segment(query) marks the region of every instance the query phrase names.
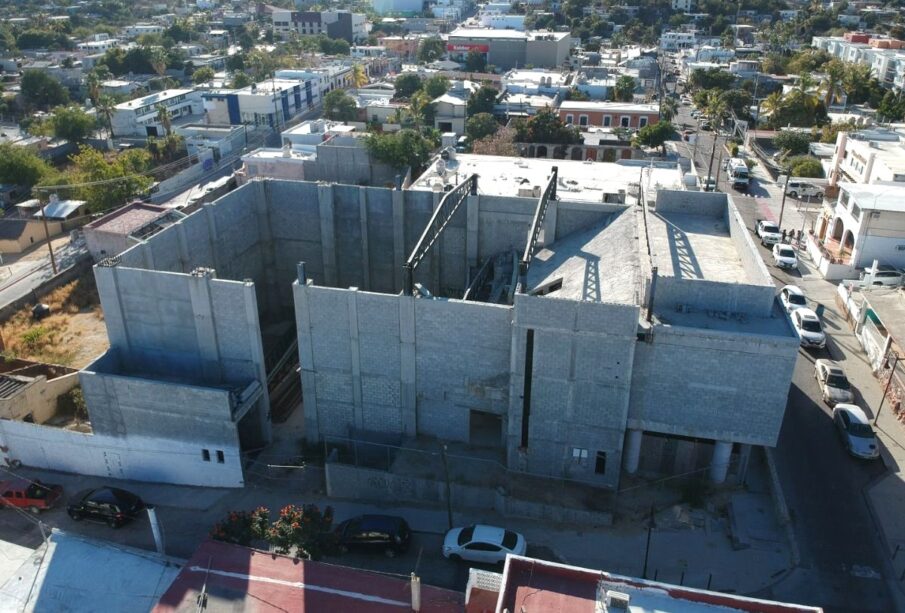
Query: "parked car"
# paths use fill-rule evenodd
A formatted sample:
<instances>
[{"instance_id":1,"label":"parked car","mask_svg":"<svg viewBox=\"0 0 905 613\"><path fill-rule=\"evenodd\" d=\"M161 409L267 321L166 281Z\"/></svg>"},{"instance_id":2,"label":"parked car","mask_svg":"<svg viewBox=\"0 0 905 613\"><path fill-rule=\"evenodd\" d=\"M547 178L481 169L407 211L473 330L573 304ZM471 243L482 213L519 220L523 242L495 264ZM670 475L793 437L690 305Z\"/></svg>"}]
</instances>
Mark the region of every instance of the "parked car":
<instances>
[{"instance_id":1,"label":"parked car","mask_svg":"<svg viewBox=\"0 0 905 613\"><path fill-rule=\"evenodd\" d=\"M902 285L905 280L905 273L901 270L893 266L883 264L879 264L876 269L872 268L865 270L861 278L862 282L875 286L888 286L897 287Z\"/></svg>"},{"instance_id":2,"label":"parked car","mask_svg":"<svg viewBox=\"0 0 905 613\"><path fill-rule=\"evenodd\" d=\"M849 453L856 457L864 459L875 459L879 457L879 449L875 435L863 410L855 404L839 403L833 410L833 419L843 443Z\"/></svg>"},{"instance_id":3,"label":"parked car","mask_svg":"<svg viewBox=\"0 0 905 613\"><path fill-rule=\"evenodd\" d=\"M521 534L501 528L485 525L472 525L464 528L455 528L446 533L443 546L443 556L455 561L464 560L483 563L496 564L504 562L507 554L524 555L526 551L526 540Z\"/></svg>"},{"instance_id":4,"label":"parked car","mask_svg":"<svg viewBox=\"0 0 905 613\"><path fill-rule=\"evenodd\" d=\"M781 290L779 296L782 304L786 311L790 313L799 308L807 307L807 300L805 294L800 288L794 285L786 285Z\"/></svg>"},{"instance_id":5,"label":"parked car","mask_svg":"<svg viewBox=\"0 0 905 613\"><path fill-rule=\"evenodd\" d=\"M346 551L356 549L382 552L388 557L392 557L407 550L410 542L411 532L407 523L402 517L385 515L362 515L342 522L336 527L335 532L341 549Z\"/></svg>"},{"instance_id":6,"label":"parked car","mask_svg":"<svg viewBox=\"0 0 905 613\"><path fill-rule=\"evenodd\" d=\"M85 519L102 522L113 528L118 528L136 518L146 507L144 502L137 495L122 489L110 487L102 487L83 491L77 494L68 505L67 512L73 520L78 521Z\"/></svg>"},{"instance_id":7,"label":"parked car","mask_svg":"<svg viewBox=\"0 0 905 613\"><path fill-rule=\"evenodd\" d=\"M826 344L826 337L821 323L815 312L808 308L800 308L795 310L791 314L791 318L794 327L800 339L801 346L807 348L824 348Z\"/></svg>"},{"instance_id":8,"label":"parked car","mask_svg":"<svg viewBox=\"0 0 905 613\"><path fill-rule=\"evenodd\" d=\"M822 359L815 360L815 377L821 390L823 401L828 405L833 406L839 403L849 403L853 402L853 394L851 390L851 386L841 366L836 362L832 360Z\"/></svg>"},{"instance_id":9,"label":"parked car","mask_svg":"<svg viewBox=\"0 0 905 613\"><path fill-rule=\"evenodd\" d=\"M763 219L756 220L755 233L761 240L761 244L765 246L779 243L781 239L781 232L779 228L774 222Z\"/></svg>"},{"instance_id":10,"label":"parked car","mask_svg":"<svg viewBox=\"0 0 905 613\"><path fill-rule=\"evenodd\" d=\"M780 268L786 268L790 269L797 268L798 264L796 250L789 245L782 243L778 243L773 246L772 252L774 264Z\"/></svg>"},{"instance_id":11,"label":"parked car","mask_svg":"<svg viewBox=\"0 0 905 613\"><path fill-rule=\"evenodd\" d=\"M43 483L39 480L32 481L24 478L14 478L0 483L0 498L4 506L26 509L35 514L53 507L63 494L63 486Z\"/></svg>"},{"instance_id":12,"label":"parked car","mask_svg":"<svg viewBox=\"0 0 905 613\"><path fill-rule=\"evenodd\" d=\"M786 193L791 197L796 199L809 197L812 198L823 199L823 188L808 182L790 179L786 187Z\"/></svg>"}]
</instances>

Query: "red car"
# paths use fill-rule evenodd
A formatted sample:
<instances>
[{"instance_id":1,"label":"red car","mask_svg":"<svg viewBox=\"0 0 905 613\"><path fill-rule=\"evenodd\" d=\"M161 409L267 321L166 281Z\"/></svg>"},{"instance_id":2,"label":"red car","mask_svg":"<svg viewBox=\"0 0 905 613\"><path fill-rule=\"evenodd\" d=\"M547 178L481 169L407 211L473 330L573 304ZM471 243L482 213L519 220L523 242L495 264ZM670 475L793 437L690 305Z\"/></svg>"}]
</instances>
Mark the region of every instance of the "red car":
<instances>
[{"instance_id":1,"label":"red car","mask_svg":"<svg viewBox=\"0 0 905 613\"><path fill-rule=\"evenodd\" d=\"M38 480L32 481L26 479L18 478L0 482L0 500L3 506L9 506L27 509L29 511L36 514L40 511L50 509L62 497L63 489L61 485L45 484Z\"/></svg>"}]
</instances>

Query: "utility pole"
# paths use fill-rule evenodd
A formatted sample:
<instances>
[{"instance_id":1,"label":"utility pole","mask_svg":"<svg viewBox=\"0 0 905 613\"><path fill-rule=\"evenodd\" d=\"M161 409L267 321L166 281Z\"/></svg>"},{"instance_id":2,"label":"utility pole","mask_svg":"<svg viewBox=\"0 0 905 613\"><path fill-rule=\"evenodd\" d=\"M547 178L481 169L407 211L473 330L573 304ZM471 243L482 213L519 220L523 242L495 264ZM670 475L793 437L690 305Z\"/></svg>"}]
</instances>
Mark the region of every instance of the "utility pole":
<instances>
[{"instance_id":1,"label":"utility pole","mask_svg":"<svg viewBox=\"0 0 905 613\"><path fill-rule=\"evenodd\" d=\"M58 271L56 264L48 227L46 212L46 204L48 203L42 201L41 215L45 233L45 237L50 256L53 274L56 275Z\"/></svg>"},{"instance_id":2,"label":"utility pole","mask_svg":"<svg viewBox=\"0 0 905 613\"><path fill-rule=\"evenodd\" d=\"M781 231L781 226L784 212L784 208L786 200L789 180L790 180L790 173L791 169L789 169L786 174L786 178L783 189L783 194L781 203L781 207L778 221L777 224Z\"/></svg>"},{"instance_id":3,"label":"utility pole","mask_svg":"<svg viewBox=\"0 0 905 613\"><path fill-rule=\"evenodd\" d=\"M707 181L707 185L705 185L705 191L711 191L707 188L709 187L709 183L712 177L711 173L712 171L712 166L716 149L717 140L717 136L715 134L712 147L708 166ZM714 185L714 192L715 190L715 183Z\"/></svg>"},{"instance_id":4,"label":"utility pole","mask_svg":"<svg viewBox=\"0 0 905 613\"><path fill-rule=\"evenodd\" d=\"M451 488L447 452L447 445L444 443L441 448L441 457L443 462L445 477L445 485L448 520L448 526L451 531L453 527L453 521L451 499Z\"/></svg>"}]
</instances>

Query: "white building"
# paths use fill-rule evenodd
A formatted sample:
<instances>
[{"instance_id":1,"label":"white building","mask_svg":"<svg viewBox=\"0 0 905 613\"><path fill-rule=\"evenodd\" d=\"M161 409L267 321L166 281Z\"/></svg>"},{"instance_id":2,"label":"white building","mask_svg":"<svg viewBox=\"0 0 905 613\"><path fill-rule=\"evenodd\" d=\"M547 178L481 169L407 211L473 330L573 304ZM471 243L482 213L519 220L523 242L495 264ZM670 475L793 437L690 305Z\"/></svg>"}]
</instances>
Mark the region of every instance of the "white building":
<instances>
[{"instance_id":1,"label":"white building","mask_svg":"<svg viewBox=\"0 0 905 613\"><path fill-rule=\"evenodd\" d=\"M848 182L866 184L885 182L905 182L905 147L899 134L884 130L870 130L850 134L843 132L838 133L834 154L831 160L828 174L830 186L840 182Z\"/></svg>"},{"instance_id":2,"label":"white building","mask_svg":"<svg viewBox=\"0 0 905 613\"><path fill-rule=\"evenodd\" d=\"M238 90L212 90L202 94L204 112L207 121L214 124L249 125L268 127L278 127L299 114L314 108L321 102L316 81L312 80L303 81L284 79L273 79L264 81Z\"/></svg>"},{"instance_id":3,"label":"white building","mask_svg":"<svg viewBox=\"0 0 905 613\"><path fill-rule=\"evenodd\" d=\"M541 95L554 96L558 94L564 95L570 88L576 78L576 74L572 72L537 69L530 70L512 70L503 75L501 82L503 89L511 93L518 94Z\"/></svg>"},{"instance_id":4,"label":"white building","mask_svg":"<svg viewBox=\"0 0 905 613\"><path fill-rule=\"evenodd\" d=\"M667 31L662 33L660 41L660 48L665 51L675 51L694 47L697 42L697 36L695 32L679 31Z\"/></svg>"},{"instance_id":5,"label":"white building","mask_svg":"<svg viewBox=\"0 0 905 613\"><path fill-rule=\"evenodd\" d=\"M139 23L128 26L123 29L123 36L126 38L133 39L143 35L150 35L161 34L166 30L166 26L159 24L155 24Z\"/></svg>"},{"instance_id":6,"label":"white building","mask_svg":"<svg viewBox=\"0 0 905 613\"><path fill-rule=\"evenodd\" d=\"M93 40L82 42L77 45L77 50L87 53L103 53L111 49L120 47L124 44L119 38L106 38L101 40Z\"/></svg>"},{"instance_id":7,"label":"white building","mask_svg":"<svg viewBox=\"0 0 905 613\"><path fill-rule=\"evenodd\" d=\"M485 13L483 11L477 18L480 24L484 27L498 29L508 29L520 31L525 31L525 15L515 14Z\"/></svg>"},{"instance_id":8,"label":"white building","mask_svg":"<svg viewBox=\"0 0 905 613\"><path fill-rule=\"evenodd\" d=\"M671 4L673 11L681 11L687 13L693 12L695 7L695 0L672 0Z\"/></svg>"},{"instance_id":9,"label":"white building","mask_svg":"<svg viewBox=\"0 0 905 613\"><path fill-rule=\"evenodd\" d=\"M374 11L378 14L382 15L392 13L421 13L424 6L424 0L372 0L372 6Z\"/></svg>"},{"instance_id":10,"label":"white building","mask_svg":"<svg viewBox=\"0 0 905 613\"><path fill-rule=\"evenodd\" d=\"M347 89L353 85L352 76L352 64L334 63L311 69L283 69L275 71L275 79L282 79L316 83L318 93L314 105L320 104L320 98L333 89Z\"/></svg>"},{"instance_id":11,"label":"white building","mask_svg":"<svg viewBox=\"0 0 905 613\"><path fill-rule=\"evenodd\" d=\"M171 121L196 115L200 119L203 110L200 91L192 89L169 89L116 105L112 120L113 133L117 136L163 136L164 129L162 124L159 120L159 107L163 106L168 111Z\"/></svg>"}]
</instances>

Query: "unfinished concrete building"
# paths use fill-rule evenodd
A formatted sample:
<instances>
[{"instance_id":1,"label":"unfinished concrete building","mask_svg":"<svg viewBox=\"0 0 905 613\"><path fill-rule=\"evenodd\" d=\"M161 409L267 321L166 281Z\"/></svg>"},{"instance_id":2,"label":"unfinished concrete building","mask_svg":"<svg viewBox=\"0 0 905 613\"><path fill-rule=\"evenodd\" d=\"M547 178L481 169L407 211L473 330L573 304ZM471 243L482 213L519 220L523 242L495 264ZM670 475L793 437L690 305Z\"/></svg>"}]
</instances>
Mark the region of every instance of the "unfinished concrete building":
<instances>
[{"instance_id":1,"label":"unfinished concrete building","mask_svg":"<svg viewBox=\"0 0 905 613\"><path fill-rule=\"evenodd\" d=\"M776 444L799 342L774 299L774 285L728 195L666 190L646 192L643 205L623 186L586 192L600 164L542 160L550 167L531 176L537 186L504 196L476 175L457 176L455 186L406 190L279 180L254 180L94 268L112 348L80 374L96 440L123 442L107 475L169 482L237 486L243 483L241 453L268 443L278 396L290 385L301 386L306 436L312 442L379 432L404 440L423 437L493 446L510 469L616 488L621 472L670 472L704 467L717 482L744 464L747 446ZM641 168L628 163L621 172L636 178Z\"/></svg>"}]
</instances>

